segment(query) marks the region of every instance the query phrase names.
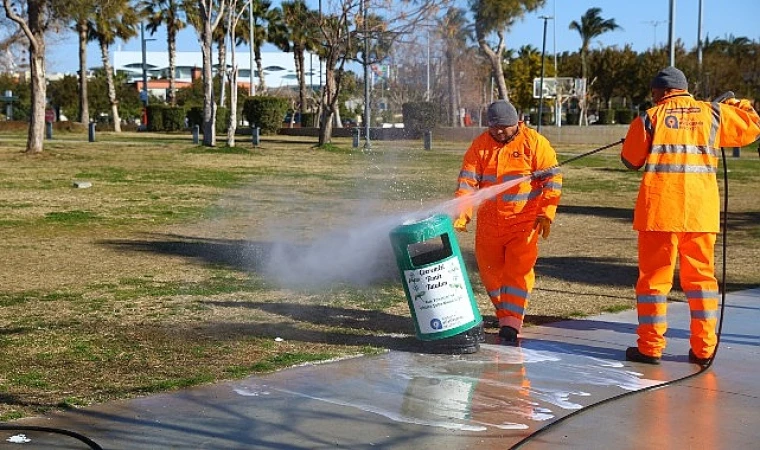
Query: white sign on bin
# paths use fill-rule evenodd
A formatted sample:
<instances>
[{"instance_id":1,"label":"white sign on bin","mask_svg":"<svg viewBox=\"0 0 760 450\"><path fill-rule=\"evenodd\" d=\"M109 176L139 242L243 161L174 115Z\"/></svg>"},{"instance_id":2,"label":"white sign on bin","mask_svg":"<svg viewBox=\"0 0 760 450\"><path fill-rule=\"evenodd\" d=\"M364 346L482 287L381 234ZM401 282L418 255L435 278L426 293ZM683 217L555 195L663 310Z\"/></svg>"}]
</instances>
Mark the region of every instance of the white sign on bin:
<instances>
[{"instance_id":1,"label":"white sign on bin","mask_svg":"<svg viewBox=\"0 0 760 450\"><path fill-rule=\"evenodd\" d=\"M425 334L437 333L456 328L474 320L474 314L471 307L466 283L462 276L462 272L458 258L454 257L433 265L412 270L404 270L404 274L411 296L420 333Z\"/></svg>"}]
</instances>

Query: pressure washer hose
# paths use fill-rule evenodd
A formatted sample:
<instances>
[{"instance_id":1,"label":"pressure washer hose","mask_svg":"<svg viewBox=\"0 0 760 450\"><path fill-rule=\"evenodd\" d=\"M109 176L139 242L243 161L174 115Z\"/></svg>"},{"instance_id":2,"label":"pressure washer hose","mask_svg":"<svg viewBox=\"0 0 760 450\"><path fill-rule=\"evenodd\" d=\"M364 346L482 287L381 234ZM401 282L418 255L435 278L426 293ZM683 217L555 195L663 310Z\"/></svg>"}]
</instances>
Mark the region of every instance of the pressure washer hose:
<instances>
[{"instance_id":1,"label":"pressure washer hose","mask_svg":"<svg viewBox=\"0 0 760 450\"><path fill-rule=\"evenodd\" d=\"M726 301L726 277L728 212L728 175L725 148L721 147L723 170L724 196L723 200L722 235L722 278L720 283L721 301L720 316L716 332L717 340L715 349L709 361L696 372L689 375L634 391L629 391L603 400L573 412L533 432L512 446L510 450L521 449L526 443L575 416L594 408L626 397L650 391L678 383L701 375L711 367L718 352L720 345ZM623 142L622 138L620 141L564 161L561 165ZM728 92L715 101L719 102L733 96L733 92Z\"/></svg>"}]
</instances>

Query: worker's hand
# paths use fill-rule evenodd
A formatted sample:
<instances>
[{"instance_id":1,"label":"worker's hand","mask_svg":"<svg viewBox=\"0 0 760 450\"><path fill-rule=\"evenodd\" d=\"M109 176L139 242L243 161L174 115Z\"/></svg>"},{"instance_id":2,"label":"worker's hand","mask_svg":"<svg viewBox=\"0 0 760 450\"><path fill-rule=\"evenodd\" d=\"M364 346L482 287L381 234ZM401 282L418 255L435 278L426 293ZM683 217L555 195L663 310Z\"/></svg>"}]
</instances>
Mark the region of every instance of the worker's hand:
<instances>
[{"instance_id":1,"label":"worker's hand","mask_svg":"<svg viewBox=\"0 0 760 450\"><path fill-rule=\"evenodd\" d=\"M453 225L455 230L461 232L467 232L467 224L470 220L464 215L461 216L455 220Z\"/></svg>"},{"instance_id":2,"label":"worker's hand","mask_svg":"<svg viewBox=\"0 0 760 450\"><path fill-rule=\"evenodd\" d=\"M551 226L551 222L548 218L541 216L536 218L534 226L535 231L545 239L549 237L550 233Z\"/></svg>"}]
</instances>

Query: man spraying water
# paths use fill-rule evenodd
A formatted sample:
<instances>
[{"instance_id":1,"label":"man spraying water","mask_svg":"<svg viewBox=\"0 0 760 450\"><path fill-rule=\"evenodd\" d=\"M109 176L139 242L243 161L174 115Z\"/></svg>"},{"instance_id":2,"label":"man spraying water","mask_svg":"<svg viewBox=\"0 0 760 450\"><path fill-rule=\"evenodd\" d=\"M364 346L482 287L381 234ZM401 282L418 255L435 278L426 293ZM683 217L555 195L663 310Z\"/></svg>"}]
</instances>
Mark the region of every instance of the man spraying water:
<instances>
[{"instance_id":1,"label":"man spraying water","mask_svg":"<svg viewBox=\"0 0 760 450\"><path fill-rule=\"evenodd\" d=\"M498 100L488 107L488 130L477 137L466 151L459 176L456 197L476 196L479 190L512 181L520 181L496 196L483 202L477 209L477 224L475 242L475 254L482 281L494 306L500 329L499 335L505 343L516 344L521 330L529 297L535 282L534 267L538 253L538 236L548 237L560 198L562 181L556 154L547 139L520 122L514 106L506 100ZM471 220L474 203L465 203L453 225L457 231L467 231L467 225Z\"/></svg>"}]
</instances>

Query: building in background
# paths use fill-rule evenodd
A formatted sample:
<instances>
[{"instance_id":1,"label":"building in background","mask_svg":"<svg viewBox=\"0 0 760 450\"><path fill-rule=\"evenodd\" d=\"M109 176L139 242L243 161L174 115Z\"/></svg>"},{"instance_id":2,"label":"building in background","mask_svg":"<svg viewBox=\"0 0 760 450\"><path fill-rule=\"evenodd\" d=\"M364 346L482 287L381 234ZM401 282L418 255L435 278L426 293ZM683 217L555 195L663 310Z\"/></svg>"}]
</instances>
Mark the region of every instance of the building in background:
<instances>
[{"instance_id":1,"label":"building in background","mask_svg":"<svg viewBox=\"0 0 760 450\"><path fill-rule=\"evenodd\" d=\"M267 89L294 88L298 86L293 54L282 52L261 52L264 79ZM145 55L149 94L165 99L169 84L169 64L167 52L149 52ZM175 77L177 89L189 86L194 79L202 77L202 52L177 52L175 62ZM128 80L142 90L143 70L141 51L117 51L113 52L113 66L115 71L127 74ZM306 84L318 88L325 76L320 77L320 64L317 56L307 52L305 56L305 72ZM249 52L238 52L236 56L238 68L238 86L249 88L251 74ZM213 58L212 70L215 76L218 69L218 53ZM258 87L260 74L254 72L254 86ZM227 69L231 68L228 52Z\"/></svg>"}]
</instances>

